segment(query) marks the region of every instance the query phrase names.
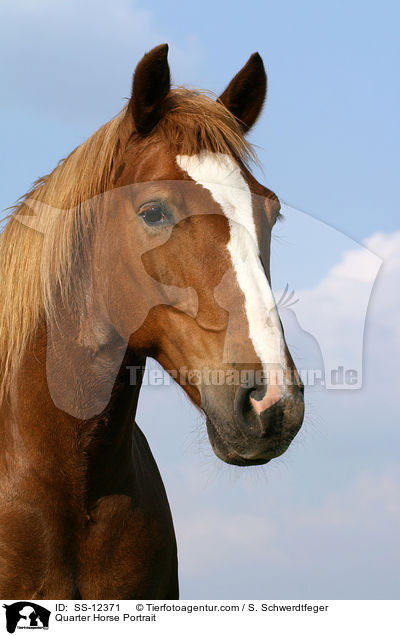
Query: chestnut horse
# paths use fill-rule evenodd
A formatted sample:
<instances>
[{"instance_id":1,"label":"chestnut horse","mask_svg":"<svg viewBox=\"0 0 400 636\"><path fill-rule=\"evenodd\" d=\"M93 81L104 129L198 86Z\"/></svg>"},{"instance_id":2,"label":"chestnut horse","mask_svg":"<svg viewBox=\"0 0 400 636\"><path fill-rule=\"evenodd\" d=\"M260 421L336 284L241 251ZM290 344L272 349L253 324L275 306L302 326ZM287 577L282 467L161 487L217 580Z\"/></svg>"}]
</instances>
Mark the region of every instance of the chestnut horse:
<instances>
[{"instance_id":1,"label":"chestnut horse","mask_svg":"<svg viewBox=\"0 0 400 636\"><path fill-rule=\"evenodd\" d=\"M166 44L147 53L135 69L131 99L123 111L78 147L20 201L9 218L0 240L0 362L0 597L10 599L178 599L177 550L170 508L158 469L144 435L134 421L146 357L153 357L179 382L195 405L205 413L209 438L215 454L225 462L242 466L264 464L284 452L301 426L304 411L303 388L286 345L270 285L269 257L271 231L280 209L278 198L252 176L249 167L254 154L244 136L259 116L266 94L266 75L261 57L254 53L217 100L200 91L171 87Z\"/></svg>"}]
</instances>

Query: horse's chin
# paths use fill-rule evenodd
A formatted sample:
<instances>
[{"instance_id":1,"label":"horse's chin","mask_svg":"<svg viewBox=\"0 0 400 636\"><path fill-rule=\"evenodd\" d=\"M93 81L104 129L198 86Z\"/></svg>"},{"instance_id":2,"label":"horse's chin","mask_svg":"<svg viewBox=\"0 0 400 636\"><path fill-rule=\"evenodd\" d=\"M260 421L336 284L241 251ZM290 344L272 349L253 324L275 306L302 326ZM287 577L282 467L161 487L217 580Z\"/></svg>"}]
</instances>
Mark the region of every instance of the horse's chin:
<instances>
[{"instance_id":1,"label":"horse's chin","mask_svg":"<svg viewBox=\"0 0 400 636\"><path fill-rule=\"evenodd\" d=\"M219 432L219 426L206 415L207 430L210 443L214 452L217 457L226 463L239 466L243 466L262 465L283 454L288 447L290 443L284 443L272 445L265 440L247 440L240 444L236 441L229 440Z\"/></svg>"}]
</instances>

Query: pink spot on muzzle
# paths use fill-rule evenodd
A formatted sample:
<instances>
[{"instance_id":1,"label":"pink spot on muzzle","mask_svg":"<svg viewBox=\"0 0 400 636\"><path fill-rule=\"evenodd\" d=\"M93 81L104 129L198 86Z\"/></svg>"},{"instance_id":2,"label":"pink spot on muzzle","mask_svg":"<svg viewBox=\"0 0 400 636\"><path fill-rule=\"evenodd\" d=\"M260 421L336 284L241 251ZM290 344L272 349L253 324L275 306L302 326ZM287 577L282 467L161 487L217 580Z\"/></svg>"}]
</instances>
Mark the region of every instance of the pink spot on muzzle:
<instances>
[{"instance_id":1,"label":"pink spot on muzzle","mask_svg":"<svg viewBox=\"0 0 400 636\"><path fill-rule=\"evenodd\" d=\"M280 385L269 385L266 392L264 396L261 400L257 400L252 397L250 397L251 402L253 407L258 415L260 415L279 401L280 401L284 394L284 386Z\"/></svg>"}]
</instances>

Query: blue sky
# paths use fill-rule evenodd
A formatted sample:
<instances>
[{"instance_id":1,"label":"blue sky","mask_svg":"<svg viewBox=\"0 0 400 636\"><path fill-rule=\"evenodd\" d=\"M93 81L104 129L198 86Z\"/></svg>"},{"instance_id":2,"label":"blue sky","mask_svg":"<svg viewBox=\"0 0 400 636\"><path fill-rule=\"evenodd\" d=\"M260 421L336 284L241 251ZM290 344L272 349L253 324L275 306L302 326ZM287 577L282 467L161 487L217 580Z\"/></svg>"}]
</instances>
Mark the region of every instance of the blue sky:
<instances>
[{"instance_id":1,"label":"blue sky","mask_svg":"<svg viewBox=\"0 0 400 636\"><path fill-rule=\"evenodd\" d=\"M137 418L150 442L165 481L176 524L181 564L182 598L391 598L399 596L397 539L400 527L400 483L396 356L400 355L399 298L398 294L400 233L397 198L399 130L398 37L399 5L394 2L247 2L244 9L224 1L196 3L116 0L112 3L101 1L2 0L0 30L2 100L0 104L2 149L0 208L10 206L31 184L120 109L129 94L133 69L143 53L160 42L169 42L173 82L221 92L254 50L261 52L270 81L266 109L251 134L264 167L263 181L290 205L285 220L277 226L273 242L272 275L277 290L289 283L303 303L303 320L325 325L326 348L350 348L360 327L346 282L349 276L372 290L364 340L364 382L361 390L314 393L307 398L307 419L302 431L286 454L263 469L241 470L224 465L212 455L202 421L177 387L144 388ZM379 276L365 273L366 253L354 240L383 259ZM311 226L297 209L317 219ZM340 234L327 231L321 221L335 228Z\"/></svg>"}]
</instances>

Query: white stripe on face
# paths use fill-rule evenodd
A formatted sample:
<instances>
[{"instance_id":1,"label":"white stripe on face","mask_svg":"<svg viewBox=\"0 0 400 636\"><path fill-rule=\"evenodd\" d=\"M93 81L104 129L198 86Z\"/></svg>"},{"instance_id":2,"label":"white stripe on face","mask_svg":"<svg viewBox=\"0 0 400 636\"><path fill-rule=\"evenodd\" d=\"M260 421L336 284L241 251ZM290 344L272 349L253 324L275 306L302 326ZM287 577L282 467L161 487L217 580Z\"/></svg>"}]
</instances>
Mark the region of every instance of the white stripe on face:
<instances>
[{"instance_id":1,"label":"white stripe on face","mask_svg":"<svg viewBox=\"0 0 400 636\"><path fill-rule=\"evenodd\" d=\"M230 231L230 239L227 247L231 257L233 268L236 274L238 284L245 297L245 307L249 328L249 336L265 372L268 372L267 365L278 364L282 370L286 367L284 352L284 340L274 299L260 259L257 235L253 215L251 192L236 162L230 156L204 151L196 156L179 155L176 158L178 165L196 182L208 190L229 221ZM271 386L263 400L257 404L267 407L282 397L283 387L276 388ZM275 393L274 399L272 393L273 388Z\"/></svg>"}]
</instances>

